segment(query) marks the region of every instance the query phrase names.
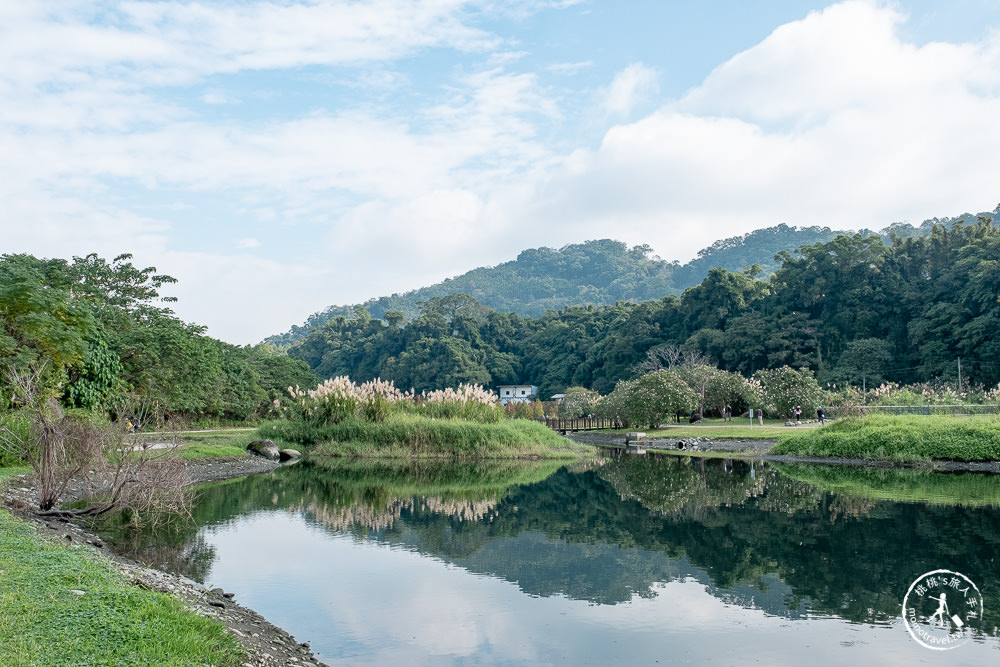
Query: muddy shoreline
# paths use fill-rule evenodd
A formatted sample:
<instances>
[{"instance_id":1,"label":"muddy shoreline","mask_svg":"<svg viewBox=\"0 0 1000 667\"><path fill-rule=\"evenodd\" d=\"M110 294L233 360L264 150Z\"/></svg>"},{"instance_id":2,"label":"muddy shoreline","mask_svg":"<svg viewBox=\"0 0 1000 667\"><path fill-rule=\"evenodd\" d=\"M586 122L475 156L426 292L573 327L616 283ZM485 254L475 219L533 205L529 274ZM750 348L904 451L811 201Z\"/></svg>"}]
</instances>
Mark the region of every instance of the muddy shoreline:
<instances>
[{"instance_id":1,"label":"muddy shoreline","mask_svg":"<svg viewBox=\"0 0 1000 667\"><path fill-rule=\"evenodd\" d=\"M179 599L194 613L215 619L226 626L248 653L244 665L256 667L298 666L305 667L325 665L312 652L308 644L299 642L286 631L272 624L255 611L234 601L235 594L217 588L211 589L189 578L161 571L117 555L98 537L81 525L68 520L39 517L34 511L38 498L30 476L22 476L13 478L2 498L4 507L17 517L34 525L38 534L44 538L93 550L103 555L120 570L127 580L143 588L165 593ZM262 458L248 455L240 458L195 461L187 463L187 484L196 484L273 471L279 464ZM68 496L72 497L79 489L70 489Z\"/></svg>"}]
</instances>

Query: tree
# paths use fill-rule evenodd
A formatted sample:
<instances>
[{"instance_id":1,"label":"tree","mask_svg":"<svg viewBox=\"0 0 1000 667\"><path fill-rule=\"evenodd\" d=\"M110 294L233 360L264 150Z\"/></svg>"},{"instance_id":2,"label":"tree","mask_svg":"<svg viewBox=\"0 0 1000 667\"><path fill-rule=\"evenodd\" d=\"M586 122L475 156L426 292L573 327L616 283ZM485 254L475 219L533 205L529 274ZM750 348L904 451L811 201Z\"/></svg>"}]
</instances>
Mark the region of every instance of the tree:
<instances>
[{"instance_id":1,"label":"tree","mask_svg":"<svg viewBox=\"0 0 1000 667\"><path fill-rule=\"evenodd\" d=\"M651 429L657 428L662 423L668 421L669 417L676 414L687 414L698 406L698 396L675 372L661 370L647 374L628 384L624 402L625 411L631 422L646 426Z\"/></svg>"},{"instance_id":2,"label":"tree","mask_svg":"<svg viewBox=\"0 0 1000 667\"><path fill-rule=\"evenodd\" d=\"M867 380L871 379L875 383L883 381L882 372L886 369L891 359L890 347L887 341L876 338L867 338L852 341L848 343L837 364L836 373L841 378L857 380L860 376L862 387L862 391L866 391Z\"/></svg>"},{"instance_id":3,"label":"tree","mask_svg":"<svg viewBox=\"0 0 1000 667\"><path fill-rule=\"evenodd\" d=\"M570 387L566 389L564 398L559 402L559 413L561 417L570 419L584 417L594 412L595 406L600 397L598 393L582 387Z\"/></svg>"},{"instance_id":4,"label":"tree","mask_svg":"<svg viewBox=\"0 0 1000 667\"><path fill-rule=\"evenodd\" d=\"M23 374L31 374L30 368L36 371L38 388L56 392L56 386L64 380L69 367L82 361L87 352L87 337L96 326L91 311L84 305L73 300L68 286L66 266L62 260L39 260L29 255L3 255L0 259L0 363Z\"/></svg>"},{"instance_id":5,"label":"tree","mask_svg":"<svg viewBox=\"0 0 1000 667\"><path fill-rule=\"evenodd\" d=\"M716 372L712 373L706 382L704 404L721 414L727 405L732 411L737 414L756 404L756 396L751 386L745 378L738 374L716 369Z\"/></svg>"},{"instance_id":6,"label":"tree","mask_svg":"<svg viewBox=\"0 0 1000 667\"><path fill-rule=\"evenodd\" d=\"M804 368L797 370L786 366L777 369L761 370L754 374L754 378L761 383L765 411L772 415L789 418L795 406L806 406L802 409L808 414L818 406L822 392L811 370Z\"/></svg>"},{"instance_id":7,"label":"tree","mask_svg":"<svg viewBox=\"0 0 1000 667\"><path fill-rule=\"evenodd\" d=\"M127 427L124 415L128 414L132 420L155 421L155 414L142 410L142 404L120 405L117 411L121 418L105 426L99 425L92 419L66 414L58 402L40 384L41 373L36 369L26 373L8 366L5 379L13 389L23 413L29 415L30 429L26 437L4 427L0 432L0 447L29 463L37 477L40 515L66 517L99 516L113 509L131 510L139 514L182 510L188 506L189 496L184 488L186 477L184 461L174 455L176 440L166 449L152 449L140 440L141 436ZM70 509L56 508L72 481L82 487L86 495L84 507Z\"/></svg>"}]
</instances>

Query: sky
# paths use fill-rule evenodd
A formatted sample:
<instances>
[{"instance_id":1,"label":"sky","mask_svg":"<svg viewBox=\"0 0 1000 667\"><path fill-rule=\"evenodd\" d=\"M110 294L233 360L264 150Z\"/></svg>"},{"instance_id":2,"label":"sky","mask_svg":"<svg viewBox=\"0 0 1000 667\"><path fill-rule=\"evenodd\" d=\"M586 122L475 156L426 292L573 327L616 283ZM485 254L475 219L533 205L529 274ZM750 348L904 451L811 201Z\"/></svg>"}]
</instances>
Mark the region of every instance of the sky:
<instances>
[{"instance_id":1,"label":"sky","mask_svg":"<svg viewBox=\"0 0 1000 667\"><path fill-rule=\"evenodd\" d=\"M607 238L651 246L658 257L685 262L716 240L779 224L857 229L993 210L1000 201L1000 8L996 0L849 0L832 4L802 0L278 0L158 1L0 0L0 252L67 258L95 252L108 259L123 253L180 281L164 289L179 317L232 344L253 344L324 309L425 286L475 268L513 260L523 249Z\"/></svg>"}]
</instances>

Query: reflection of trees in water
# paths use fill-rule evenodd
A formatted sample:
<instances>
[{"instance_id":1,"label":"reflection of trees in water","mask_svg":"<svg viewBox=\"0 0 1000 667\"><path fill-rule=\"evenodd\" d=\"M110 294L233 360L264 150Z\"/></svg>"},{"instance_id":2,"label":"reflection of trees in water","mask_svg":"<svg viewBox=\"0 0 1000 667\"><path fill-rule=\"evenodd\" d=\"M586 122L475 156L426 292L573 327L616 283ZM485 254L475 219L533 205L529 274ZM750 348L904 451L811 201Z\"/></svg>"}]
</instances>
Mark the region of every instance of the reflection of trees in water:
<instances>
[{"instance_id":1,"label":"reflection of trees in water","mask_svg":"<svg viewBox=\"0 0 1000 667\"><path fill-rule=\"evenodd\" d=\"M197 530L198 526L188 519L175 519L154 528L138 529L124 521L114 532L108 523L101 524L101 531L115 553L151 567L185 576L203 584L215 559L215 550ZM123 520L112 517L111 522Z\"/></svg>"},{"instance_id":2,"label":"reflection of trees in water","mask_svg":"<svg viewBox=\"0 0 1000 667\"><path fill-rule=\"evenodd\" d=\"M918 574L941 568L959 571L974 580L986 596L986 627L1000 626L1000 575L994 562L1000 547L1000 508L885 502L843 491L834 493L782 474L773 465L711 459L630 457L595 469L513 470L489 478L489 485L475 486L479 468L355 466L338 472L306 467L206 487L194 512L197 525L214 525L260 510L310 513L329 530L404 546L514 583L531 595L564 595L605 605L652 594L659 582L695 577L722 600L749 600L771 613L808 608L863 623L897 619L903 593ZM181 524L159 533L160 552L133 535L132 552L145 563L163 563L194 578L203 577L212 559L211 549L197 535L196 524ZM918 477L920 489L941 489L962 480ZM972 480L976 497L986 498L985 482ZM828 478L835 473L807 468L800 472ZM502 476L531 481L503 486ZM788 589L776 591L774 573Z\"/></svg>"},{"instance_id":3,"label":"reflection of trees in water","mask_svg":"<svg viewBox=\"0 0 1000 667\"><path fill-rule=\"evenodd\" d=\"M663 457L627 457L610 462L598 469L597 474L612 483L622 500L634 499L650 510L665 514L686 510L690 513L713 507L738 505L750 498L761 496L766 486L765 473L758 462L749 463L742 461L667 456Z\"/></svg>"}]
</instances>

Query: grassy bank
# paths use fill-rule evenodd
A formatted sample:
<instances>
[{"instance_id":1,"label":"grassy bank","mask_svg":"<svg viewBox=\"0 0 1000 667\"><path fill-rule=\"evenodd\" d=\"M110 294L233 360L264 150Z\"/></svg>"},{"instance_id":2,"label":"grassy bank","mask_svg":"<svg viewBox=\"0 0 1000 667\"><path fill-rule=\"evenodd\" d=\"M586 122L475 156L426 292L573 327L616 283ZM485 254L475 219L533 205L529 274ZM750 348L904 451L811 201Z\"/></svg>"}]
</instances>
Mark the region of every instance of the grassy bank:
<instances>
[{"instance_id":1,"label":"grassy bank","mask_svg":"<svg viewBox=\"0 0 1000 667\"><path fill-rule=\"evenodd\" d=\"M247 445L260 438L256 430L236 429L222 429L204 432L186 432L178 435L181 444L178 452L181 457L186 459L227 458L243 456L247 453Z\"/></svg>"},{"instance_id":2,"label":"grassy bank","mask_svg":"<svg viewBox=\"0 0 1000 667\"><path fill-rule=\"evenodd\" d=\"M796 434L782 440L771 452L777 454L855 458L895 461L920 461L943 460L974 461L1000 460L1000 419L938 416L900 416L873 415L859 419L839 421L822 428Z\"/></svg>"},{"instance_id":3,"label":"grassy bank","mask_svg":"<svg viewBox=\"0 0 1000 667\"><path fill-rule=\"evenodd\" d=\"M353 420L325 426L311 426L300 421L275 422L261 426L260 436L296 445L315 446L313 455L320 456L380 457L385 458L426 458L443 457L473 459L513 459L532 458L549 459L574 458L593 449L569 441L540 423L522 419L507 419L497 423L481 423L463 420L435 419L417 415L398 414L381 423Z\"/></svg>"},{"instance_id":4,"label":"grassy bank","mask_svg":"<svg viewBox=\"0 0 1000 667\"><path fill-rule=\"evenodd\" d=\"M144 665L185 664L226 665L241 664L243 656L240 647L221 625L185 609L182 603L168 596L131 586L113 566L96 555L72 546L48 543L37 536L33 528L0 509L0 665L102 665L131 664Z\"/></svg>"},{"instance_id":5,"label":"grassy bank","mask_svg":"<svg viewBox=\"0 0 1000 667\"><path fill-rule=\"evenodd\" d=\"M822 489L849 496L898 502L919 502L936 505L950 506L957 505L973 507L1000 507L1000 479L996 475L969 473L958 474L935 472L924 469L907 469L876 467L850 467L806 465L778 463L775 468L784 475Z\"/></svg>"}]
</instances>

